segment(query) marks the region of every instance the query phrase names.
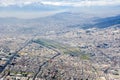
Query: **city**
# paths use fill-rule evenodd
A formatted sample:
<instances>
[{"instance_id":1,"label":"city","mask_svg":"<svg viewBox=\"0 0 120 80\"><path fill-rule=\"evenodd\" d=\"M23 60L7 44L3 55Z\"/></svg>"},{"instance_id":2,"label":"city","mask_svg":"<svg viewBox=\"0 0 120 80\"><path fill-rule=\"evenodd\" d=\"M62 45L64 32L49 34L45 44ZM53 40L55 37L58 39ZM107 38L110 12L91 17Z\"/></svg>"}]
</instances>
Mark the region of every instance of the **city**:
<instances>
[{"instance_id":1,"label":"city","mask_svg":"<svg viewBox=\"0 0 120 80\"><path fill-rule=\"evenodd\" d=\"M22 0L17 2L16 0L12 0L8 1L4 0L0 0L0 80L120 80L120 14L119 5L120 1L118 0L113 1L105 0L101 0L96 1L92 0L77 0L73 1L73 0L68 1L62 0L63 1L55 0L45 0L45 2L42 0L38 0L34 1L30 0L26 1Z\"/></svg>"}]
</instances>

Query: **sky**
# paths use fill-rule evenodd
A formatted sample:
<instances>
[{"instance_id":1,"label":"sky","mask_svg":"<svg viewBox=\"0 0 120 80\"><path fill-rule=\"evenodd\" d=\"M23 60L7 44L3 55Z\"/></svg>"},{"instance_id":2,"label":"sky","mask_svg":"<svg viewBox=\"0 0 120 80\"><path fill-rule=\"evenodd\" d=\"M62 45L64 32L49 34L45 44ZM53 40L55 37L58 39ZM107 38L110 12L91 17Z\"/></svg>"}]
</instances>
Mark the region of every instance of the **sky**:
<instances>
[{"instance_id":1,"label":"sky","mask_svg":"<svg viewBox=\"0 0 120 80\"><path fill-rule=\"evenodd\" d=\"M86 6L100 6L115 5L120 5L120 0L0 0L0 6L4 6L5 8L5 6L16 5L22 6L31 4L36 3L45 5L58 6L71 6L75 7Z\"/></svg>"},{"instance_id":2,"label":"sky","mask_svg":"<svg viewBox=\"0 0 120 80\"><path fill-rule=\"evenodd\" d=\"M42 17L52 15L56 13L68 11L73 10L77 10L77 9L81 10L85 9L83 10L88 11L92 10L89 8L93 8L97 10L99 7L99 9L103 8L103 11L105 11L104 8L105 6L109 13L110 9L113 13L114 12L113 9L114 9L119 12L120 4L120 0L0 0L0 17L12 17L27 18Z\"/></svg>"}]
</instances>

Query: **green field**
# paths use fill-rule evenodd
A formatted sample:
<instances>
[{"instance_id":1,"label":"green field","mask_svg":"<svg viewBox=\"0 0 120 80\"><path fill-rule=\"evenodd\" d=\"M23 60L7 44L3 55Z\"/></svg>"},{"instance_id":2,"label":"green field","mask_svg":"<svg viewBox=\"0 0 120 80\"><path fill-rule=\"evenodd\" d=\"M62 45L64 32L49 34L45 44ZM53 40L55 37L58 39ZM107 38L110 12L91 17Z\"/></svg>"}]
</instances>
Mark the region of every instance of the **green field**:
<instances>
[{"instance_id":1,"label":"green field","mask_svg":"<svg viewBox=\"0 0 120 80\"><path fill-rule=\"evenodd\" d=\"M64 54L70 54L71 56L80 57L82 59L89 59L89 55L82 51L81 51L79 47L72 47L69 45L68 45L61 43L51 40L45 39L35 39L37 40L33 40L33 42L41 45L48 48L53 48Z\"/></svg>"}]
</instances>

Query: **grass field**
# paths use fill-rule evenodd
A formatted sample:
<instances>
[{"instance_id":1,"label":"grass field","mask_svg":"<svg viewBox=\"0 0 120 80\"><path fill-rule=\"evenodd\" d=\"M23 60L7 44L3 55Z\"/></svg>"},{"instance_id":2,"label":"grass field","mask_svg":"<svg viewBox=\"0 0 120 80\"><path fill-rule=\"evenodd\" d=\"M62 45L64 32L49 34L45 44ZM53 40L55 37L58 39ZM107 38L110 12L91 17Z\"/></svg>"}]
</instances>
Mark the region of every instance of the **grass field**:
<instances>
[{"instance_id":1,"label":"grass field","mask_svg":"<svg viewBox=\"0 0 120 80\"><path fill-rule=\"evenodd\" d=\"M89 57L89 54L87 54L84 52L79 49L81 48L76 47L72 47L69 45L68 45L61 43L51 40L45 39L37 39L32 41L34 42L41 45L49 48L53 48L64 54L70 54L72 56L76 57L80 57L82 59L87 59L88 61Z\"/></svg>"}]
</instances>

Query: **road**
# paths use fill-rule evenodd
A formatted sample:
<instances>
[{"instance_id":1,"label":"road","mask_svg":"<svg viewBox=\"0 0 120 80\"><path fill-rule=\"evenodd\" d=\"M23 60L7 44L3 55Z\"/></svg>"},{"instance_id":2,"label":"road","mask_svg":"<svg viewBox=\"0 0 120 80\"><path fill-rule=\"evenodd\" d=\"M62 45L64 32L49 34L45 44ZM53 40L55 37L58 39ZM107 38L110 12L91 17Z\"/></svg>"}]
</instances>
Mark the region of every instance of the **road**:
<instances>
[{"instance_id":1,"label":"road","mask_svg":"<svg viewBox=\"0 0 120 80\"><path fill-rule=\"evenodd\" d=\"M19 49L12 53L11 52L12 56L8 59L10 60L6 61L6 63L1 67L0 68L0 73L2 73L5 69L12 61L18 54L18 53L30 43L31 43L31 42L37 34L36 35L32 35L34 36L30 39L25 41L24 45L19 48Z\"/></svg>"},{"instance_id":2,"label":"road","mask_svg":"<svg viewBox=\"0 0 120 80\"><path fill-rule=\"evenodd\" d=\"M43 46L41 43L40 45L49 49L51 49L56 52L58 53L56 54L48 60L44 62L40 65L38 70L33 77L33 79L31 80L35 80L37 76L41 70L41 68L45 65L51 60L59 56L60 55L62 54L51 46ZM38 42L38 44L39 44L39 43Z\"/></svg>"},{"instance_id":3,"label":"road","mask_svg":"<svg viewBox=\"0 0 120 80\"><path fill-rule=\"evenodd\" d=\"M61 54L62 53L58 53L52 57L48 60L44 62L40 65L38 70L35 74L33 78L33 80L35 80L35 79L41 70L41 68L45 65L51 60L55 58Z\"/></svg>"}]
</instances>

